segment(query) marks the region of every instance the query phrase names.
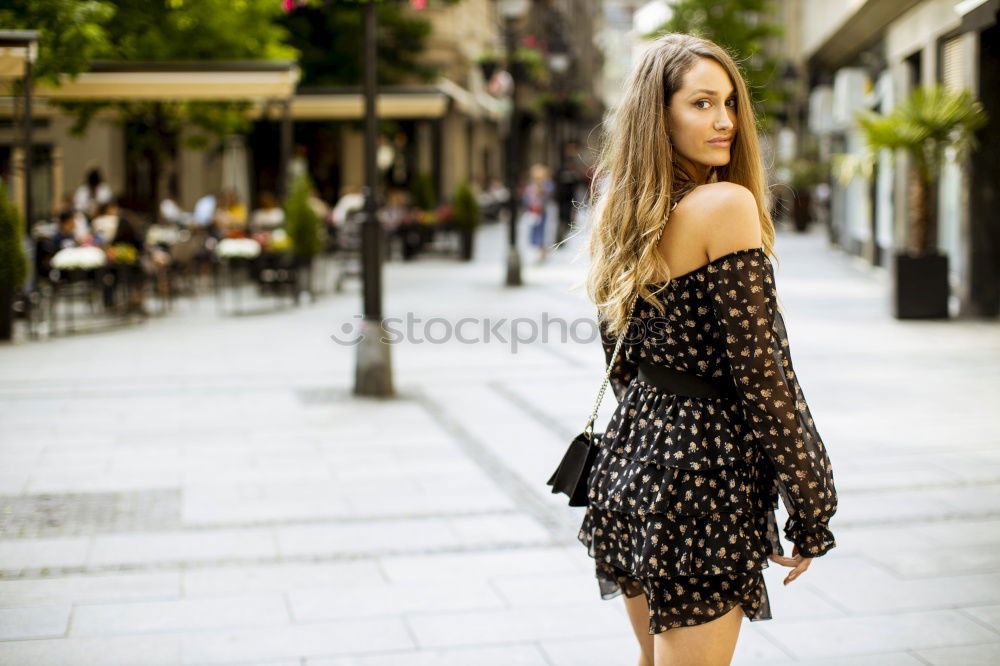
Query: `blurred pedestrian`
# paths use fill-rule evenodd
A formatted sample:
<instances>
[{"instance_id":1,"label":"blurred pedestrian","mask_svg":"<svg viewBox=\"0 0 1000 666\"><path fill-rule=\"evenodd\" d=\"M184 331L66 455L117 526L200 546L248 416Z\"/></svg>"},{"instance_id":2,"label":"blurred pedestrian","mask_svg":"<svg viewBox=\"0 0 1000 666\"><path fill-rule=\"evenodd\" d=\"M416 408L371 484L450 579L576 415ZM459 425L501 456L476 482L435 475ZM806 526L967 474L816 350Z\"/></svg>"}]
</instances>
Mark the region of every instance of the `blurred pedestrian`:
<instances>
[{"instance_id":1,"label":"blurred pedestrian","mask_svg":"<svg viewBox=\"0 0 1000 666\"><path fill-rule=\"evenodd\" d=\"M529 174L529 180L524 190L522 202L529 225L531 245L537 249L537 262L542 263L546 259L548 240L547 227L551 217L549 207L554 190L554 185L550 177L548 168L541 164L536 164L531 167Z\"/></svg>"},{"instance_id":2,"label":"blurred pedestrian","mask_svg":"<svg viewBox=\"0 0 1000 666\"><path fill-rule=\"evenodd\" d=\"M564 239L574 223L574 202L580 196L579 190L585 179L578 152L578 145L574 142L568 142L564 147L562 161L556 178L557 182L556 195L558 206L558 223L556 229L555 239L556 247Z\"/></svg>"}]
</instances>

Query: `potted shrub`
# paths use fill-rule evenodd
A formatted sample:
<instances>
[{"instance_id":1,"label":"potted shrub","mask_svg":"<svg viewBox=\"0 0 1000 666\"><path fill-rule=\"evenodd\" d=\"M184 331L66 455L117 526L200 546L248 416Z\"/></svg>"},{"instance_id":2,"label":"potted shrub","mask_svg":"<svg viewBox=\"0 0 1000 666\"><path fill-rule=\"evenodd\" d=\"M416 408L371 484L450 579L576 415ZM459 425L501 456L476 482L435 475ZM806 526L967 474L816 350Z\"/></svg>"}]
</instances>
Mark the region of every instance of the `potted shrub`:
<instances>
[{"instance_id":1,"label":"potted shrub","mask_svg":"<svg viewBox=\"0 0 1000 666\"><path fill-rule=\"evenodd\" d=\"M918 88L885 116L868 111L859 112L856 117L868 145L867 153L860 157L839 156L837 165L842 183L858 173L871 175L877 154L882 150L905 153L910 160L909 183L908 247L894 253L893 280L894 315L898 318L948 318L948 257L937 249L938 239L937 201L938 183L947 150L955 150L956 158L968 150L974 142L974 132L986 123L986 115L981 105L968 90L957 92L938 86Z\"/></svg>"},{"instance_id":2,"label":"potted shrub","mask_svg":"<svg viewBox=\"0 0 1000 666\"><path fill-rule=\"evenodd\" d=\"M289 238L296 276L294 283L294 299L298 301L299 289L303 281L300 274L304 273L306 287L313 299L312 285L312 270L314 259L322 248L322 221L310 204L310 197L313 191L313 185L307 173L299 173L293 182L290 194L284 205L285 220L284 225Z\"/></svg>"},{"instance_id":3,"label":"potted shrub","mask_svg":"<svg viewBox=\"0 0 1000 666\"><path fill-rule=\"evenodd\" d=\"M22 219L15 203L8 198L6 185L0 181L0 340L11 340L13 336L13 306L16 290L26 282L28 271L28 263L22 240Z\"/></svg>"},{"instance_id":4,"label":"potted shrub","mask_svg":"<svg viewBox=\"0 0 1000 666\"><path fill-rule=\"evenodd\" d=\"M416 212L409 221L408 227L403 235L404 253L404 259L413 258L424 244L429 240L437 223L437 198L433 181L429 175L422 171L414 175L411 185L411 199Z\"/></svg>"},{"instance_id":5,"label":"potted shrub","mask_svg":"<svg viewBox=\"0 0 1000 666\"><path fill-rule=\"evenodd\" d=\"M789 176L788 183L791 194L791 217L794 229L799 232L806 232L812 219L813 187L827 181L829 177L829 168L827 164L819 161L816 156L805 156L788 162L787 167Z\"/></svg>"},{"instance_id":6,"label":"potted shrub","mask_svg":"<svg viewBox=\"0 0 1000 666\"><path fill-rule=\"evenodd\" d=\"M454 198L453 219L454 225L459 235L460 243L460 258L464 261L470 261L473 256L473 249L474 233L480 222L480 211L478 203L467 181L463 181L458 187Z\"/></svg>"}]
</instances>

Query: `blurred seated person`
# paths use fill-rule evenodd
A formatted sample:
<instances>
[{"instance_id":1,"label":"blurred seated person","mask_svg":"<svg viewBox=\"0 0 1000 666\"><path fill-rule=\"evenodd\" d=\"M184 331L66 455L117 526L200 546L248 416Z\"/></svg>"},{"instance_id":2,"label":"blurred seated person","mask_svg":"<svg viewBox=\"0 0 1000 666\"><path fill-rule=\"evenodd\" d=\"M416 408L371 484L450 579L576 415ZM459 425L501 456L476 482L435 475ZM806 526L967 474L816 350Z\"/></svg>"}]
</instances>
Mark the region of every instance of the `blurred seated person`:
<instances>
[{"instance_id":1,"label":"blurred seated person","mask_svg":"<svg viewBox=\"0 0 1000 666\"><path fill-rule=\"evenodd\" d=\"M110 245L112 240L116 235L120 220L118 206L113 200L100 205L96 216L91 222L91 233L96 244L106 247Z\"/></svg>"},{"instance_id":2,"label":"blurred seated person","mask_svg":"<svg viewBox=\"0 0 1000 666\"><path fill-rule=\"evenodd\" d=\"M52 257L62 249L76 247L82 244L77 238L75 224L76 211L71 208L65 208L59 214L57 220L54 224L43 224L35 225L32 230L32 237L35 241L35 248L34 257L36 274L41 275L47 274L50 270Z\"/></svg>"},{"instance_id":3,"label":"blurred seated person","mask_svg":"<svg viewBox=\"0 0 1000 666\"><path fill-rule=\"evenodd\" d=\"M246 206L239 199L235 191L231 189L226 189L223 194L215 212L215 222L220 232L222 237L239 237L246 236L248 216Z\"/></svg>"},{"instance_id":4,"label":"blurred seated person","mask_svg":"<svg viewBox=\"0 0 1000 666\"><path fill-rule=\"evenodd\" d=\"M60 210L68 210L73 214L76 243L81 245L86 243L90 238L90 230L87 216L82 212L75 209L74 196L72 192L66 192L63 196Z\"/></svg>"},{"instance_id":5,"label":"blurred seated person","mask_svg":"<svg viewBox=\"0 0 1000 666\"><path fill-rule=\"evenodd\" d=\"M129 298L128 311L146 315L142 302L144 281L145 276L141 260L144 244L143 234L139 230L139 224L128 216L119 214L117 206L111 203L112 208L116 222L114 231L105 247L111 248L114 255L111 259L113 263L124 267L121 278L126 280ZM114 251L123 246L134 248L133 258L129 261L124 253ZM110 304L111 300L109 290L105 290L105 302ZM116 276L116 281L120 278Z\"/></svg>"},{"instance_id":6,"label":"blurred seated person","mask_svg":"<svg viewBox=\"0 0 1000 666\"><path fill-rule=\"evenodd\" d=\"M333 224L338 225L344 224L350 214L364 209L365 201L364 196L358 187L345 186L342 190L342 195L334 207L331 216L331 220Z\"/></svg>"},{"instance_id":7,"label":"blurred seated person","mask_svg":"<svg viewBox=\"0 0 1000 666\"><path fill-rule=\"evenodd\" d=\"M251 232L255 233L261 231L272 231L277 228L281 227L284 222L284 212L282 208L278 206L275 196L269 191L263 191L259 197L260 207L254 211L251 220Z\"/></svg>"},{"instance_id":8,"label":"blurred seated person","mask_svg":"<svg viewBox=\"0 0 1000 666\"><path fill-rule=\"evenodd\" d=\"M388 190L386 201L386 205L378 212L378 216L387 232L394 233L402 225L407 223L412 216L410 211L411 207L410 202L410 195L406 190L399 188L393 188Z\"/></svg>"},{"instance_id":9,"label":"blurred seated person","mask_svg":"<svg viewBox=\"0 0 1000 666\"><path fill-rule=\"evenodd\" d=\"M161 201L159 213L161 222L187 226L191 223L192 215L182 209L173 198L168 196Z\"/></svg>"},{"instance_id":10,"label":"blurred seated person","mask_svg":"<svg viewBox=\"0 0 1000 666\"><path fill-rule=\"evenodd\" d=\"M70 247L75 247L80 243L77 236L76 219L76 211L66 208L59 213L57 227L56 231L51 240L51 248L53 252L57 252L62 249Z\"/></svg>"},{"instance_id":11,"label":"blurred seated person","mask_svg":"<svg viewBox=\"0 0 1000 666\"><path fill-rule=\"evenodd\" d=\"M331 210L329 206L323 199L319 197L314 186L310 191L308 200L308 204L313 211L324 225L325 226L331 213Z\"/></svg>"},{"instance_id":12,"label":"blurred seated person","mask_svg":"<svg viewBox=\"0 0 1000 666\"><path fill-rule=\"evenodd\" d=\"M212 226L215 214L217 203L216 197L212 192L199 198L195 204L192 216L193 222L198 226L207 228Z\"/></svg>"}]
</instances>

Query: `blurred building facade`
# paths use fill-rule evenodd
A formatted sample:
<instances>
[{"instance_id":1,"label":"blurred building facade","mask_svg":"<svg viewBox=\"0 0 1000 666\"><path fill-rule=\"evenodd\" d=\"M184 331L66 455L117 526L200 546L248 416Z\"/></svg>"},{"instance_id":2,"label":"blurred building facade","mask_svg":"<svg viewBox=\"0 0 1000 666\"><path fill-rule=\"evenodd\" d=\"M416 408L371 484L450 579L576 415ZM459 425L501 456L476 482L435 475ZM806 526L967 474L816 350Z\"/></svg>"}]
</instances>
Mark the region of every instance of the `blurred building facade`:
<instances>
[{"instance_id":1,"label":"blurred building facade","mask_svg":"<svg viewBox=\"0 0 1000 666\"><path fill-rule=\"evenodd\" d=\"M172 63L96 63L88 71L58 87L35 86L33 197L36 220L48 217L60 207L65 196L81 184L90 168L98 167L114 193L129 205L150 197L149 164L129 158L130 128L120 126L111 110L98 113L80 137L70 132L74 118L49 101L144 100L176 101L181 99L248 101L253 128L248 136L234 136L202 149L180 147L172 158L173 168L162 175L160 191L189 211L202 195L232 187L251 206L260 190L281 191L285 164L299 154L306 158L324 199L335 200L343 191L360 189L363 184L363 97L359 88L302 88L294 63L247 63L188 62ZM381 87L378 105L379 119L395 123L398 135L385 141L386 153L401 152L406 184L418 172L432 177L439 197L450 197L462 179L480 183L502 176L502 140L500 129L506 107L502 99L489 93L475 57L501 42L494 0L467 0L454 6L430 5L419 14L433 25L422 60L439 68L439 77L431 84L420 82ZM0 97L0 172L12 171L19 158L21 126L19 99Z\"/></svg>"},{"instance_id":2,"label":"blurred building facade","mask_svg":"<svg viewBox=\"0 0 1000 666\"><path fill-rule=\"evenodd\" d=\"M976 136L980 146L961 162L950 158L940 175L938 198L938 246L949 258L949 279L960 316L997 316L1000 305L1000 218L996 199L998 178L995 156L1000 148L1000 89L997 85L1000 36L997 26L998 0L855 0L833 3L822 0L786 0L781 7L787 32L784 47L789 58L805 76L806 84L797 117L800 155L803 143L816 142L821 161L836 153L860 153L864 140L852 117L863 108L885 113L918 86L939 83L956 90L968 88L982 101L992 122ZM906 247L908 200L905 160L893 166L884 155L871 182L857 177L847 187L832 179L828 222L832 241L847 251L862 256L876 265L889 265L892 253Z\"/></svg>"}]
</instances>

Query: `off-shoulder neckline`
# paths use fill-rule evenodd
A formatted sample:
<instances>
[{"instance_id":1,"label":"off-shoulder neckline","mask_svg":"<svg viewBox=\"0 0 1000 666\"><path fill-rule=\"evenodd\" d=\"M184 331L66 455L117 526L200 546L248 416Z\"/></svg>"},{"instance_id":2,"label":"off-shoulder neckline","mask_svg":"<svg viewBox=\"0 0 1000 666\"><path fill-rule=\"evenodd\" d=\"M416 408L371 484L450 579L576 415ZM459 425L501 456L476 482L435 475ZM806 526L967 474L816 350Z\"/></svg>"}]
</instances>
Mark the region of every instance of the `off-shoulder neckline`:
<instances>
[{"instance_id":1,"label":"off-shoulder neckline","mask_svg":"<svg viewBox=\"0 0 1000 666\"><path fill-rule=\"evenodd\" d=\"M670 283L678 281L701 272L714 265L726 259L746 253L755 252L764 252L764 247L755 247L753 248L747 248L736 250L720 256L713 260L693 270L676 277L671 278ZM667 284L668 281L649 282L646 286L653 286Z\"/></svg>"}]
</instances>

